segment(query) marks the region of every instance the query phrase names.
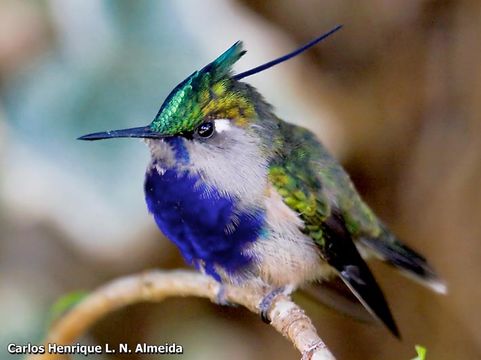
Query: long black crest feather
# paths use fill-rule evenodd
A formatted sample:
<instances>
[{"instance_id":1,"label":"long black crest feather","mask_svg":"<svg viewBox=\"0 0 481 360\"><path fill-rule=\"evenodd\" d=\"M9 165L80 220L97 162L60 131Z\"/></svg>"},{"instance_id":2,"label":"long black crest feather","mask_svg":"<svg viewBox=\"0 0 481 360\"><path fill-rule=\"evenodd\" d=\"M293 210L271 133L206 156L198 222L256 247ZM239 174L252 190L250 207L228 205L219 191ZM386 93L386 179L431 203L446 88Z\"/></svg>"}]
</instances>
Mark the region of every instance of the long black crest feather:
<instances>
[{"instance_id":1,"label":"long black crest feather","mask_svg":"<svg viewBox=\"0 0 481 360\"><path fill-rule=\"evenodd\" d=\"M301 47L290 53L268 62L264 64L258 66L254 68L233 76L236 81L263 71L269 68L286 61L298 55L312 47L318 43L331 35L341 29L343 25L339 25L317 38L313 40Z\"/></svg>"}]
</instances>

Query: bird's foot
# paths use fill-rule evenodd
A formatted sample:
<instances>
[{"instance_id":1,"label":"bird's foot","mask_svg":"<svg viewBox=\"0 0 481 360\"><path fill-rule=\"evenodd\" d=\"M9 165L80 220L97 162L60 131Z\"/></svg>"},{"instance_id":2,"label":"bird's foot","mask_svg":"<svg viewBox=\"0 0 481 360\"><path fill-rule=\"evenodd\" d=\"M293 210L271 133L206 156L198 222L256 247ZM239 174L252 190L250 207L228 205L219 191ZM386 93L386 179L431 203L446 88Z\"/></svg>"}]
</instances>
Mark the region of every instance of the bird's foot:
<instances>
[{"instance_id":1,"label":"bird's foot","mask_svg":"<svg viewBox=\"0 0 481 360\"><path fill-rule=\"evenodd\" d=\"M226 290L225 285L221 283L219 286L216 296L216 304L224 306L237 307L238 305L234 303L228 301L226 295Z\"/></svg>"},{"instance_id":2,"label":"bird's foot","mask_svg":"<svg viewBox=\"0 0 481 360\"><path fill-rule=\"evenodd\" d=\"M293 288L289 286L284 286L282 287L276 288L266 294L259 304L260 313L262 321L267 324L271 324L271 320L268 314L272 305L273 301L277 296L281 294L288 295L292 292Z\"/></svg>"},{"instance_id":3,"label":"bird's foot","mask_svg":"<svg viewBox=\"0 0 481 360\"><path fill-rule=\"evenodd\" d=\"M326 348L326 347L325 343L321 340L311 346L303 352L301 360L311 360L314 353L319 349L321 349Z\"/></svg>"}]
</instances>

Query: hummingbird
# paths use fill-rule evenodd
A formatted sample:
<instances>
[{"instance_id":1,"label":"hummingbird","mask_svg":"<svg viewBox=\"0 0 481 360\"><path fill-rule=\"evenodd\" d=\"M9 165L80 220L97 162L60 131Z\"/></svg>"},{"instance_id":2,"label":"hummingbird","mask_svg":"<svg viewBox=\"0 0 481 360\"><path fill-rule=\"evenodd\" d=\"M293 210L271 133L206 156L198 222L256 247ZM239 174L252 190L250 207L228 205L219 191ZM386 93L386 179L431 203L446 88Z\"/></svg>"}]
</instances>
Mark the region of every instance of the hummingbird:
<instances>
[{"instance_id":1,"label":"hummingbird","mask_svg":"<svg viewBox=\"0 0 481 360\"><path fill-rule=\"evenodd\" d=\"M384 295L365 261L368 257L376 257L398 269L404 274L440 293L446 292L446 286L423 256L401 242L373 212L361 198L343 167L308 129L284 121L275 114L274 109L255 88L242 80L295 57L341 29L340 25L292 52L242 73L234 74L233 66L246 52L240 40L202 69L194 72L174 88L164 101L152 122L146 126L88 134L78 138L82 140L96 140L118 138L142 138L150 149L151 159L146 172L144 187L146 204L160 231L178 247L185 261L222 284L269 289L268 294L259 305L263 318L268 320L267 315L272 299L281 292L288 293L307 284L339 278L371 314L383 323L394 336L401 336Z\"/></svg>"}]
</instances>

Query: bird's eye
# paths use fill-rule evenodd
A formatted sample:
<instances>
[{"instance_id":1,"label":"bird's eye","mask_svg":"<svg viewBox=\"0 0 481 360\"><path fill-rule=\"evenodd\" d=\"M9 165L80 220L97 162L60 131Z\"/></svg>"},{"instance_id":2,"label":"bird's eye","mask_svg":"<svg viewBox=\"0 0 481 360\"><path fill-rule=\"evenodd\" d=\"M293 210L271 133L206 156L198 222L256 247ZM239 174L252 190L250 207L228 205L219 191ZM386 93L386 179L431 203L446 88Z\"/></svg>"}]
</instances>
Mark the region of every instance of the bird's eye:
<instances>
[{"instance_id":1,"label":"bird's eye","mask_svg":"<svg viewBox=\"0 0 481 360\"><path fill-rule=\"evenodd\" d=\"M208 121L199 125L196 131L199 136L203 138L209 138L213 135L215 130L215 126L213 121Z\"/></svg>"}]
</instances>

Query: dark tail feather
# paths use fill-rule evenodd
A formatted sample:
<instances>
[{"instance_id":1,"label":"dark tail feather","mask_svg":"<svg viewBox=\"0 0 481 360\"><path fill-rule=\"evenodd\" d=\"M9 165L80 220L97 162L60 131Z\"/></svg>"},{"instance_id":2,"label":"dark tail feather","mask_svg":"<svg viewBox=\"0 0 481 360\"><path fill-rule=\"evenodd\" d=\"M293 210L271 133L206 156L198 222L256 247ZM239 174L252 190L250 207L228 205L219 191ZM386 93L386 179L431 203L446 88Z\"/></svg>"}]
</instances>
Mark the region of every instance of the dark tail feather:
<instances>
[{"instance_id":1,"label":"dark tail feather","mask_svg":"<svg viewBox=\"0 0 481 360\"><path fill-rule=\"evenodd\" d=\"M369 269L358 253L358 257L355 262L356 265L344 265L339 273L340 277L367 310L375 317L382 321L395 337L400 339L401 336L391 312L383 294L381 290Z\"/></svg>"},{"instance_id":2,"label":"dark tail feather","mask_svg":"<svg viewBox=\"0 0 481 360\"><path fill-rule=\"evenodd\" d=\"M384 233L378 238L362 238L361 242L364 246L373 251L376 256L397 268L405 275L432 289L433 291L444 294L447 292L446 284L440 279L434 270L427 262L425 258L396 239L388 230L384 230Z\"/></svg>"},{"instance_id":3,"label":"dark tail feather","mask_svg":"<svg viewBox=\"0 0 481 360\"><path fill-rule=\"evenodd\" d=\"M320 248L324 258L331 266L337 270L340 277L362 304L373 316L382 321L395 337L400 338L400 334L394 319L384 296L381 290L365 262L358 251L345 224L344 220L335 209L332 215L324 221L322 228L324 237L323 244Z\"/></svg>"}]
</instances>

